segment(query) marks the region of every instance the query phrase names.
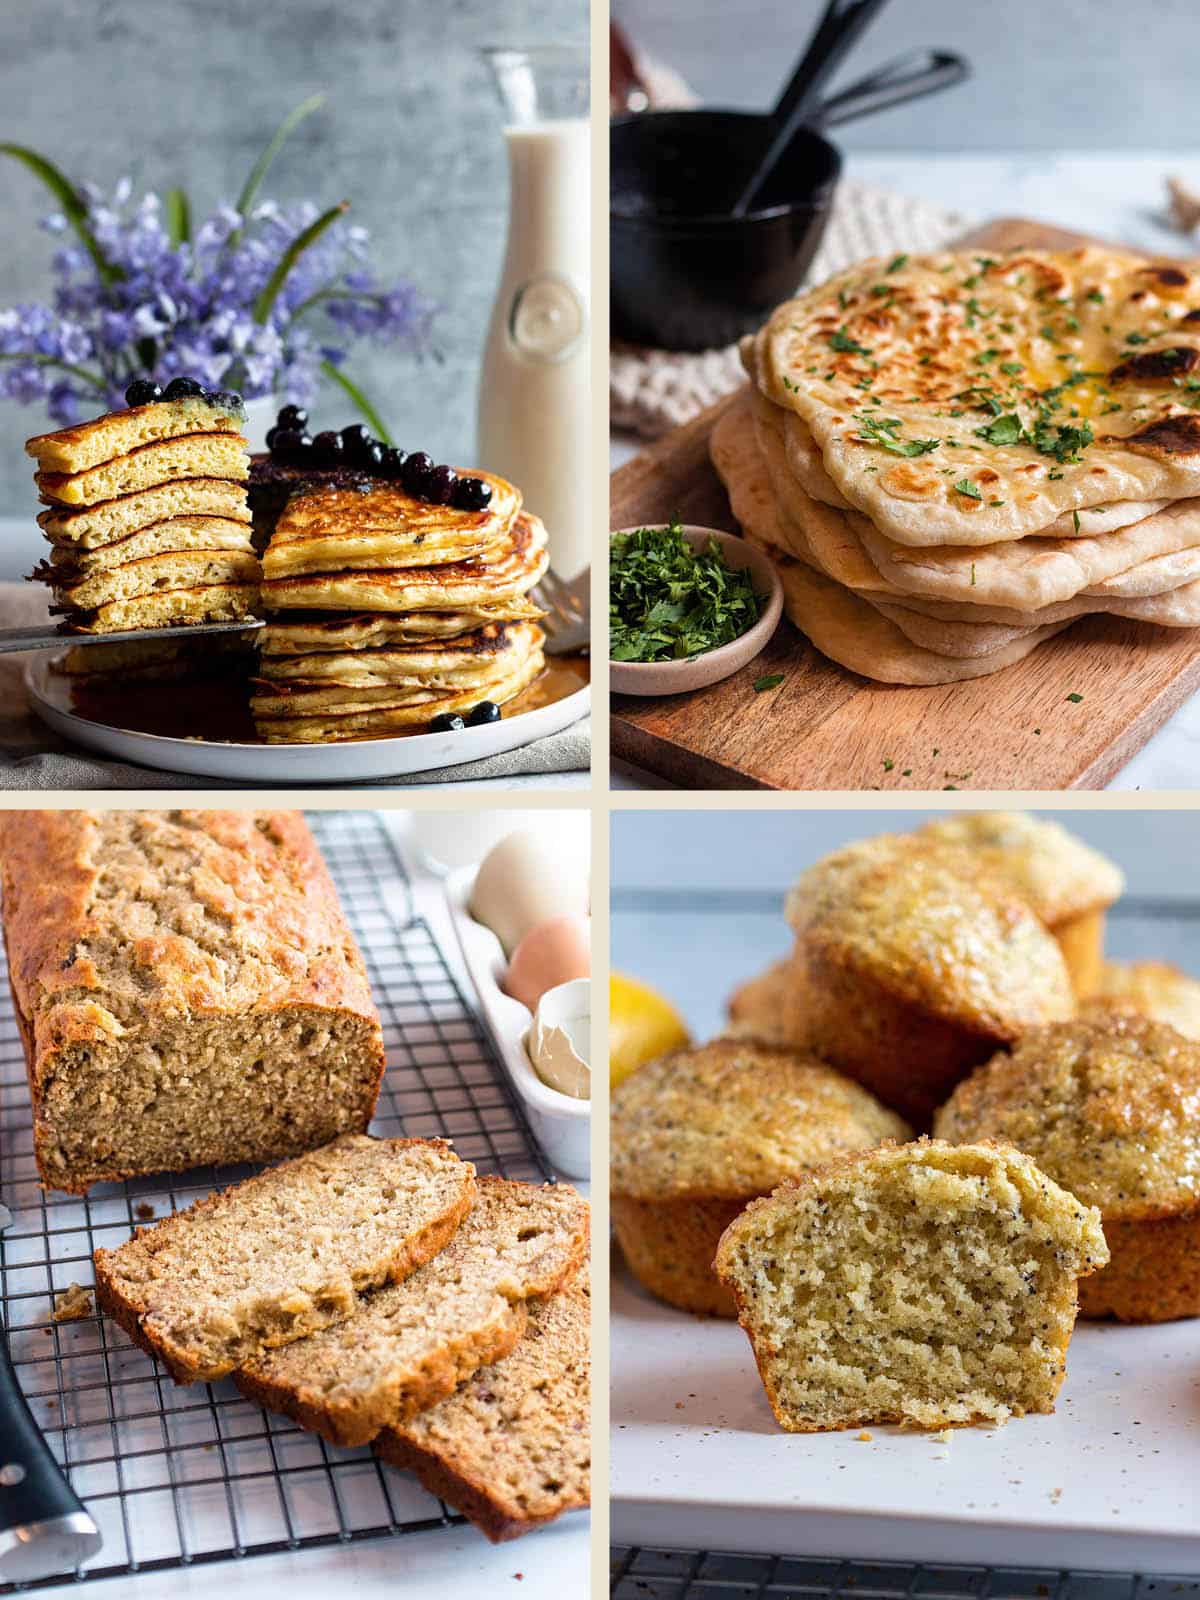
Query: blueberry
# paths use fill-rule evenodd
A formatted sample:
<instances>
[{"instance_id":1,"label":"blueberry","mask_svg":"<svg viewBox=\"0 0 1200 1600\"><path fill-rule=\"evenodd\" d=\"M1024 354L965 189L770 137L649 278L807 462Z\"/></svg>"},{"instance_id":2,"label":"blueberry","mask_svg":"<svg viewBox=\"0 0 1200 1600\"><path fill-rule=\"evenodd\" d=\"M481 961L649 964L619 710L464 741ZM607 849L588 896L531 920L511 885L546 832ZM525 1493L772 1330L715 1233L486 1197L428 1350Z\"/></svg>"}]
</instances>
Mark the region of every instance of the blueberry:
<instances>
[{"instance_id":1,"label":"blueberry","mask_svg":"<svg viewBox=\"0 0 1200 1600\"><path fill-rule=\"evenodd\" d=\"M191 377L180 376L171 380L167 385L164 392L164 398L169 401L203 395L205 391L200 383Z\"/></svg>"},{"instance_id":2,"label":"blueberry","mask_svg":"<svg viewBox=\"0 0 1200 1600\"><path fill-rule=\"evenodd\" d=\"M407 457L406 452L395 447L384 447L381 470L383 476L393 479L402 479Z\"/></svg>"},{"instance_id":3,"label":"blueberry","mask_svg":"<svg viewBox=\"0 0 1200 1600\"><path fill-rule=\"evenodd\" d=\"M402 480L405 491L417 498L426 498L430 477L435 467L433 460L426 452L418 451L407 456L402 469Z\"/></svg>"},{"instance_id":4,"label":"blueberry","mask_svg":"<svg viewBox=\"0 0 1200 1600\"><path fill-rule=\"evenodd\" d=\"M348 460L355 462L361 461L366 447L372 440L372 436L367 428L361 424L353 424L342 429L340 435Z\"/></svg>"},{"instance_id":5,"label":"blueberry","mask_svg":"<svg viewBox=\"0 0 1200 1600\"><path fill-rule=\"evenodd\" d=\"M372 438L362 448L358 464L374 475L380 475L385 457L385 448L379 440Z\"/></svg>"},{"instance_id":6,"label":"blueberry","mask_svg":"<svg viewBox=\"0 0 1200 1600\"><path fill-rule=\"evenodd\" d=\"M489 504L492 497L492 487L486 480L476 477L459 477L452 504L458 509L469 511L485 510Z\"/></svg>"},{"instance_id":7,"label":"blueberry","mask_svg":"<svg viewBox=\"0 0 1200 1600\"><path fill-rule=\"evenodd\" d=\"M280 428L297 430L303 432L307 427L309 419L307 411L298 406L290 404L281 408L277 417L277 423Z\"/></svg>"},{"instance_id":8,"label":"blueberry","mask_svg":"<svg viewBox=\"0 0 1200 1600\"><path fill-rule=\"evenodd\" d=\"M458 480L457 474L453 468L447 465L437 465L429 476L427 494L428 499L435 504L448 505L452 503L453 496Z\"/></svg>"},{"instance_id":9,"label":"blueberry","mask_svg":"<svg viewBox=\"0 0 1200 1600\"><path fill-rule=\"evenodd\" d=\"M481 726L500 720L501 714L499 706L493 702L486 700L479 703L469 711L466 717L467 726Z\"/></svg>"},{"instance_id":10,"label":"blueberry","mask_svg":"<svg viewBox=\"0 0 1200 1600\"><path fill-rule=\"evenodd\" d=\"M306 433L296 428L279 428L272 430L275 439L271 445L272 454L282 459L295 459L308 451L313 442Z\"/></svg>"},{"instance_id":11,"label":"blueberry","mask_svg":"<svg viewBox=\"0 0 1200 1600\"><path fill-rule=\"evenodd\" d=\"M289 431L277 426L268 430L265 436L265 442L268 452L274 453L280 434Z\"/></svg>"},{"instance_id":12,"label":"blueberry","mask_svg":"<svg viewBox=\"0 0 1200 1600\"><path fill-rule=\"evenodd\" d=\"M466 725L462 716L457 714L444 713L436 716L429 721L428 731L435 733L443 732L460 731L464 729Z\"/></svg>"},{"instance_id":13,"label":"blueberry","mask_svg":"<svg viewBox=\"0 0 1200 1600\"><path fill-rule=\"evenodd\" d=\"M150 379L138 379L130 383L125 392L126 405L130 407L136 407L156 402L162 398L163 392L161 387Z\"/></svg>"},{"instance_id":14,"label":"blueberry","mask_svg":"<svg viewBox=\"0 0 1200 1600\"><path fill-rule=\"evenodd\" d=\"M240 411L243 405L242 395L232 390L219 390L210 392L208 396L210 404L228 411Z\"/></svg>"},{"instance_id":15,"label":"blueberry","mask_svg":"<svg viewBox=\"0 0 1200 1600\"><path fill-rule=\"evenodd\" d=\"M321 465L338 466L344 463L346 454L341 437L336 431L326 430L315 436L313 440L313 447L315 458Z\"/></svg>"}]
</instances>

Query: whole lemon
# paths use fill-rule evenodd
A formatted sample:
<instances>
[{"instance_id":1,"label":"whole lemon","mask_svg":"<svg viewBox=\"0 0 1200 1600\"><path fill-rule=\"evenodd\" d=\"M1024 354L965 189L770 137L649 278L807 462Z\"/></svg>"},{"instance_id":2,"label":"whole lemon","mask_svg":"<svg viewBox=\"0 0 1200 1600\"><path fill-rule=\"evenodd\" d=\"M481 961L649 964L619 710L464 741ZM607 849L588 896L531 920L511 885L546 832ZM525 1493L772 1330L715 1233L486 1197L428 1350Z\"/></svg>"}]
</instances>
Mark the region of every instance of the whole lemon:
<instances>
[{"instance_id":1,"label":"whole lemon","mask_svg":"<svg viewBox=\"0 0 1200 1600\"><path fill-rule=\"evenodd\" d=\"M615 971L610 976L610 1007L609 1026L610 1048L610 1084L614 1088L631 1073L649 1061L691 1042L688 1029L674 1006L650 986Z\"/></svg>"}]
</instances>

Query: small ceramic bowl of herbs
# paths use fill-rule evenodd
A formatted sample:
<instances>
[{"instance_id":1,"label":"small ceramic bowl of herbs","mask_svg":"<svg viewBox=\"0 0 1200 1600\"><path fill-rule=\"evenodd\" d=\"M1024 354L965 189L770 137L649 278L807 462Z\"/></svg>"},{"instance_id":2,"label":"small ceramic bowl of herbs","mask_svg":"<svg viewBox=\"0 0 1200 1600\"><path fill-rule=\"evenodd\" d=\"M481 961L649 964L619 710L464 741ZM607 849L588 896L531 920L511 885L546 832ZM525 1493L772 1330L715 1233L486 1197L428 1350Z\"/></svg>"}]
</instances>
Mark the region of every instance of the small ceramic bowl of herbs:
<instances>
[{"instance_id":1,"label":"small ceramic bowl of herbs","mask_svg":"<svg viewBox=\"0 0 1200 1600\"><path fill-rule=\"evenodd\" d=\"M773 635L782 613L782 585L771 561L742 538L720 530L674 522L669 525L619 530L610 535L610 686L615 694L658 696L693 691L732 675L759 654Z\"/></svg>"}]
</instances>

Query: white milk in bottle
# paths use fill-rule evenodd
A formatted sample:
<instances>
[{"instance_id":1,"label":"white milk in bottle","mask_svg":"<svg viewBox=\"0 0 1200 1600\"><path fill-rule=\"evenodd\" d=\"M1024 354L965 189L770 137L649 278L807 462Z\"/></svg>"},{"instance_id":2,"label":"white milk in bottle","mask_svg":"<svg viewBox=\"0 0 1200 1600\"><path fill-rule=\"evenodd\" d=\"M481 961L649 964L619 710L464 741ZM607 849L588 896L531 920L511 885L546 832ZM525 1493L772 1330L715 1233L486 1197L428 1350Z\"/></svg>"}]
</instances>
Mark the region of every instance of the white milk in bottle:
<instances>
[{"instance_id":1,"label":"white milk in bottle","mask_svg":"<svg viewBox=\"0 0 1200 1600\"><path fill-rule=\"evenodd\" d=\"M589 487L591 408L589 376L590 158L586 65L578 52L554 49L489 52L508 119L505 131L511 179L509 224L505 262L484 351L478 411L478 464L507 478L523 492L525 506L546 524L552 569L570 580L590 562L591 523Z\"/></svg>"}]
</instances>

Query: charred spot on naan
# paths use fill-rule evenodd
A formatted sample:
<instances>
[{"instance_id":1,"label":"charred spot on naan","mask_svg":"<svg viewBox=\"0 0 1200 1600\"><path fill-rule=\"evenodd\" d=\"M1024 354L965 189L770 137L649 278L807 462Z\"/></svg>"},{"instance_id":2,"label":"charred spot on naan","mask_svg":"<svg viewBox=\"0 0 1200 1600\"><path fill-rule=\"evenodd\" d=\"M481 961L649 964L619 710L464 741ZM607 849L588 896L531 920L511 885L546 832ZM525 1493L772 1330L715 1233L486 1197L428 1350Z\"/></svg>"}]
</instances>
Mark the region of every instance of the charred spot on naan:
<instances>
[{"instance_id":1,"label":"charred spot on naan","mask_svg":"<svg viewBox=\"0 0 1200 1600\"><path fill-rule=\"evenodd\" d=\"M1200 416L1189 413L1170 414L1150 423L1118 441L1124 447L1150 455L1165 457L1200 456Z\"/></svg>"},{"instance_id":2,"label":"charred spot on naan","mask_svg":"<svg viewBox=\"0 0 1200 1600\"><path fill-rule=\"evenodd\" d=\"M1187 288L1191 282L1190 275L1181 267L1171 264L1157 263L1144 268L1141 275L1150 278L1158 287L1170 290Z\"/></svg>"},{"instance_id":3,"label":"charred spot on naan","mask_svg":"<svg viewBox=\"0 0 1200 1600\"><path fill-rule=\"evenodd\" d=\"M1111 369L1108 376L1110 382L1117 383L1128 381L1169 381L1195 371L1200 365L1200 350L1193 346L1177 345L1135 354L1124 359Z\"/></svg>"},{"instance_id":4,"label":"charred spot on naan","mask_svg":"<svg viewBox=\"0 0 1200 1600\"><path fill-rule=\"evenodd\" d=\"M1052 262L1029 255L1019 255L1014 257L992 260L986 269L986 275L1004 281L1014 281L1021 273L1031 274L1036 284L1035 292L1038 297L1061 293L1066 289L1068 280L1065 274Z\"/></svg>"}]
</instances>

